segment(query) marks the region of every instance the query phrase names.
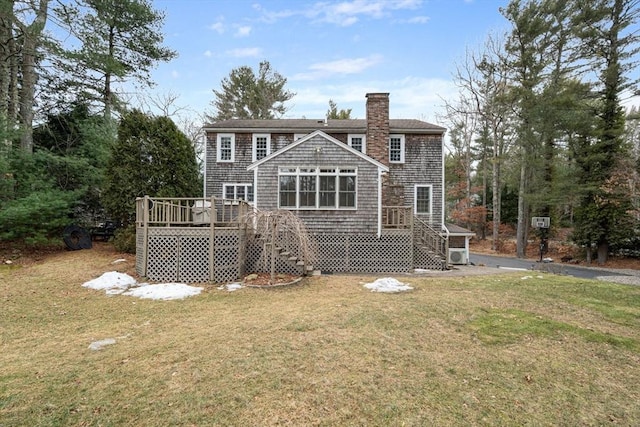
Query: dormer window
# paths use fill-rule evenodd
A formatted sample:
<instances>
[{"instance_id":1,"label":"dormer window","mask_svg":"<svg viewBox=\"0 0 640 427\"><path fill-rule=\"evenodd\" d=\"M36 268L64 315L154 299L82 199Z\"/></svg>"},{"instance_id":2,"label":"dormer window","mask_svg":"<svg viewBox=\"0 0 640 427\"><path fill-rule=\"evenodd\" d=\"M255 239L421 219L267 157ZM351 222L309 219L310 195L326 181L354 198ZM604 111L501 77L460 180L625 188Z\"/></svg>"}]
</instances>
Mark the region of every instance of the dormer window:
<instances>
[{"instance_id":1,"label":"dormer window","mask_svg":"<svg viewBox=\"0 0 640 427\"><path fill-rule=\"evenodd\" d=\"M263 158L267 156L271 153L271 134L253 134L252 139L252 159L254 162Z\"/></svg>"}]
</instances>

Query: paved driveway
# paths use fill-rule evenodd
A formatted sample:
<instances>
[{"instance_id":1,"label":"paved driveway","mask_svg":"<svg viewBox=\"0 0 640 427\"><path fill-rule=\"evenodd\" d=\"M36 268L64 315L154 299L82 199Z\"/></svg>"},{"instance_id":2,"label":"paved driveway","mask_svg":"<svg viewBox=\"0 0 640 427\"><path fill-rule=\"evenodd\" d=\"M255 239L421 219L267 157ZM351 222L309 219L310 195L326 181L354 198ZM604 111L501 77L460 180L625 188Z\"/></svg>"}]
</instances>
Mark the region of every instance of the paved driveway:
<instances>
[{"instance_id":1,"label":"paved driveway","mask_svg":"<svg viewBox=\"0 0 640 427\"><path fill-rule=\"evenodd\" d=\"M620 269L608 269L596 267L591 267L577 266L569 264L555 263L541 263L536 261L509 257L472 253L470 255L470 262L474 265L478 266L482 265L490 268L544 271L557 274L569 275L575 277L602 280L635 285L640 285L640 270Z\"/></svg>"}]
</instances>

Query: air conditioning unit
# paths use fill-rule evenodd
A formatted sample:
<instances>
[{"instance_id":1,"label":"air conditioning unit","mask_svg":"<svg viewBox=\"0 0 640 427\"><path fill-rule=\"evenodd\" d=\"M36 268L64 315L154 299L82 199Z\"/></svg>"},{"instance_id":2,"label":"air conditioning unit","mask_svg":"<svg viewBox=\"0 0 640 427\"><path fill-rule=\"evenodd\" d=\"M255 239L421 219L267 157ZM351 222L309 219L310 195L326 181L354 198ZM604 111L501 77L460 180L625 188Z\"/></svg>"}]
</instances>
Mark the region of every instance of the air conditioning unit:
<instances>
[{"instance_id":1,"label":"air conditioning unit","mask_svg":"<svg viewBox=\"0 0 640 427\"><path fill-rule=\"evenodd\" d=\"M467 257L467 253L465 248L449 248L449 264L455 264L460 265L468 263Z\"/></svg>"}]
</instances>

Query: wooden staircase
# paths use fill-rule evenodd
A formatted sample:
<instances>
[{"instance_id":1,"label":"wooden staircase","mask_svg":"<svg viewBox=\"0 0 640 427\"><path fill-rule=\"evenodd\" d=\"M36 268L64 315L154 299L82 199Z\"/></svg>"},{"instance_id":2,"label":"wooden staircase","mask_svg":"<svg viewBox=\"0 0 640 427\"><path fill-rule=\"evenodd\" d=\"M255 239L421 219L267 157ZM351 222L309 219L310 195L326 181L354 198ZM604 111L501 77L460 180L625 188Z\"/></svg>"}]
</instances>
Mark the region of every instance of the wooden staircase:
<instances>
[{"instance_id":1,"label":"wooden staircase","mask_svg":"<svg viewBox=\"0 0 640 427\"><path fill-rule=\"evenodd\" d=\"M425 268L439 270L445 270L449 269L448 256L448 236L443 234L424 221L419 218L414 216L413 221L414 259L415 268Z\"/></svg>"}]
</instances>

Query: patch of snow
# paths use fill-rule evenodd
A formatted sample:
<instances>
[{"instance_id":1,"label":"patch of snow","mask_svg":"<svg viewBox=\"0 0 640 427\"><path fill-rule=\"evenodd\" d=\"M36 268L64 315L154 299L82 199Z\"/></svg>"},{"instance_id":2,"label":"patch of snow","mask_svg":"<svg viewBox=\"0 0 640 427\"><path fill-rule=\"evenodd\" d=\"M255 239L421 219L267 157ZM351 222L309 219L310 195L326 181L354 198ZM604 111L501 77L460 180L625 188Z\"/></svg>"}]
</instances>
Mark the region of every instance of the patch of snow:
<instances>
[{"instance_id":1,"label":"patch of snow","mask_svg":"<svg viewBox=\"0 0 640 427\"><path fill-rule=\"evenodd\" d=\"M520 279L523 280L525 280L533 278L533 276L524 276Z\"/></svg>"},{"instance_id":2,"label":"patch of snow","mask_svg":"<svg viewBox=\"0 0 640 427\"><path fill-rule=\"evenodd\" d=\"M85 283L81 286L97 290L120 289L125 290L136 284L136 280L132 277L124 273L114 272L106 272L101 276Z\"/></svg>"},{"instance_id":3,"label":"patch of snow","mask_svg":"<svg viewBox=\"0 0 640 427\"><path fill-rule=\"evenodd\" d=\"M223 285L216 289L223 290L225 289L230 292L238 290L242 288L243 287L241 283L233 283L229 284Z\"/></svg>"},{"instance_id":4,"label":"patch of snow","mask_svg":"<svg viewBox=\"0 0 640 427\"><path fill-rule=\"evenodd\" d=\"M371 290L373 292L395 293L398 292L411 290L414 288L406 284L402 283L397 280L393 278L382 278L378 279L371 283L365 284L364 287Z\"/></svg>"},{"instance_id":5,"label":"patch of snow","mask_svg":"<svg viewBox=\"0 0 640 427\"><path fill-rule=\"evenodd\" d=\"M125 295L138 297L144 299L167 300L183 299L187 297L198 295L205 288L199 287L195 287L180 283L169 283L165 284L142 284L138 287L132 288L122 294Z\"/></svg>"},{"instance_id":6,"label":"patch of snow","mask_svg":"<svg viewBox=\"0 0 640 427\"><path fill-rule=\"evenodd\" d=\"M99 277L87 282L81 286L97 290L105 290L106 295L125 295L148 299L167 300L182 299L199 294L205 288L189 286L185 284L178 283L158 284L148 284L146 283L138 284L134 278L124 273L112 272L108 272Z\"/></svg>"},{"instance_id":7,"label":"patch of snow","mask_svg":"<svg viewBox=\"0 0 640 427\"><path fill-rule=\"evenodd\" d=\"M104 347L108 345L112 345L116 343L116 340L112 338L108 338L101 340L92 342L89 346L88 348L91 350L96 351L100 350Z\"/></svg>"}]
</instances>

